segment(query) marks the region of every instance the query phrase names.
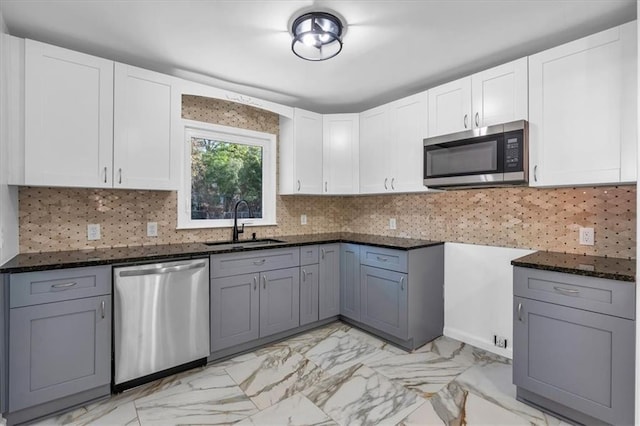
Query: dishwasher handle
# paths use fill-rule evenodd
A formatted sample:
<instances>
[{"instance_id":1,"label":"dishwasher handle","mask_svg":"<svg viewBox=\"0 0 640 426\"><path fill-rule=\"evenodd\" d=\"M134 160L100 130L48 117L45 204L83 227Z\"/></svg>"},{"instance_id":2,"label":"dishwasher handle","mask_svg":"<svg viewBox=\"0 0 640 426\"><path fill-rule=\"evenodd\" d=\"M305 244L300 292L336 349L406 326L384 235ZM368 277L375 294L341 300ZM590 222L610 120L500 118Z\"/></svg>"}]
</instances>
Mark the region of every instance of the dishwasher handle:
<instances>
[{"instance_id":1,"label":"dishwasher handle","mask_svg":"<svg viewBox=\"0 0 640 426\"><path fill-rule=\"evenodd\" d=\"M148 269L141 269L120 271L118 276L123 277L140 276L151 275L164 274L189 270L198 269L202 268L206 266L206 262L200 262L198 263L187 264L165 267L154 268Z\"/></svg>"}]
</instances>

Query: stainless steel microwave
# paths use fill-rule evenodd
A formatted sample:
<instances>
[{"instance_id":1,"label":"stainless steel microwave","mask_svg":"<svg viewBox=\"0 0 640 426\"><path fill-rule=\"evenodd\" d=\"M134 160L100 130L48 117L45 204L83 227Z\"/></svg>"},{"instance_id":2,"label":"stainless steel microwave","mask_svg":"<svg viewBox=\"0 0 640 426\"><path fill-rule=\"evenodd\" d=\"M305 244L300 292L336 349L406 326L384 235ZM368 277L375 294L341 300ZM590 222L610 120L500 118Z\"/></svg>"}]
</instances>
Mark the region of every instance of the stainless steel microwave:
<instances>
[{"instance_id":1,"label":"stainless steel microwave","mask_svg":"<svg viewBox=\"0 0 640 426\"><path fill-rule=\"evenodd\" d=\"M528 122L523 120L424 139L424 173L423 182L425 186L436 188L475 187L498 186L524 184L528 183Z\"/></svg>"}]
</instances>

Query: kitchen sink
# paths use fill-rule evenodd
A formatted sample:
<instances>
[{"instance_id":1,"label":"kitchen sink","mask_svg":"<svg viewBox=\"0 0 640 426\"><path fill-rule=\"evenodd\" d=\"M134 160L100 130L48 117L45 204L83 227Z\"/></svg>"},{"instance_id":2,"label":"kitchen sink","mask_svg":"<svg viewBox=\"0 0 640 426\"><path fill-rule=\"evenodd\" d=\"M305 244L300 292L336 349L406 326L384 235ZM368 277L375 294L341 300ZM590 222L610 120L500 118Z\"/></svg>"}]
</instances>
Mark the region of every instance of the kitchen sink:
<instances>
[{"instance_id":1,"label":"kitchen sink","mask_svg":"<svg viewBox=\"0 0 640 426\"><path fill-rule=\"evenodd\" d=\"M273 239L265 238L267 239L260 239L239 241L234 243L229 241L211 242L203 243L206 245L211 246L222 249L229 249L240 250L244 248L256 247L267 246L275 244L283 243L285 242L281 240Z\"/></svg>"}]
</instances>

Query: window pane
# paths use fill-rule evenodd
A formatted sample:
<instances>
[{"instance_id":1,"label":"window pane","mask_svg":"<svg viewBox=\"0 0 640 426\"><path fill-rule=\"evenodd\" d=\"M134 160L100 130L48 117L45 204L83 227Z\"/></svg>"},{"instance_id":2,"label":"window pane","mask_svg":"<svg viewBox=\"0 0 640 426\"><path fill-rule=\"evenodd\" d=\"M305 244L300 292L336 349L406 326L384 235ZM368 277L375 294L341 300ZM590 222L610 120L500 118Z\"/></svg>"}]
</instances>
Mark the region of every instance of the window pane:
<instances>
[{"instance_id":1,"label":"window pane","mask_svg":"<svg viewBox=\"0 0 640 426\"><path fill-rule=\"evenodd\" d=\"M247 201L251 211L251 215L243 204L239 206L238 218L262 218L263 210L262 190L263 172L263 147L199 138L191 138L191 220L206 219L233 219L233 208L236 202L242 199Z\"/></svg>"}]
</instances>

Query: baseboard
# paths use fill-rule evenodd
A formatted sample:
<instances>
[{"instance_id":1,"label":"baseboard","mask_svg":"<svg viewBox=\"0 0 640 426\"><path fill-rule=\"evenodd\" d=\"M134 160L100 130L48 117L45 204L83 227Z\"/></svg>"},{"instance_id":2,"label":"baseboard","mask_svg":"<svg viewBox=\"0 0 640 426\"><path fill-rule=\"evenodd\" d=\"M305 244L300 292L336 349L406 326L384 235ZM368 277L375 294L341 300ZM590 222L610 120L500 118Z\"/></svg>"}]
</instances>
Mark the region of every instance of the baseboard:
<instances>
[{"instance_id":1,"label":"baseboard","mask_svg":"<svg viewBox=\"0 0 640 426\"><path fill-rule=\"evenodd\" d=\"M511 345L505 349L497 347L483 339L480 339L476 336L466 332L445 326L443 330L443 334L448 337L455 339L474 346L489 352L511 359L513 358L513 353Z\"/></svg>"}]
</instances>

